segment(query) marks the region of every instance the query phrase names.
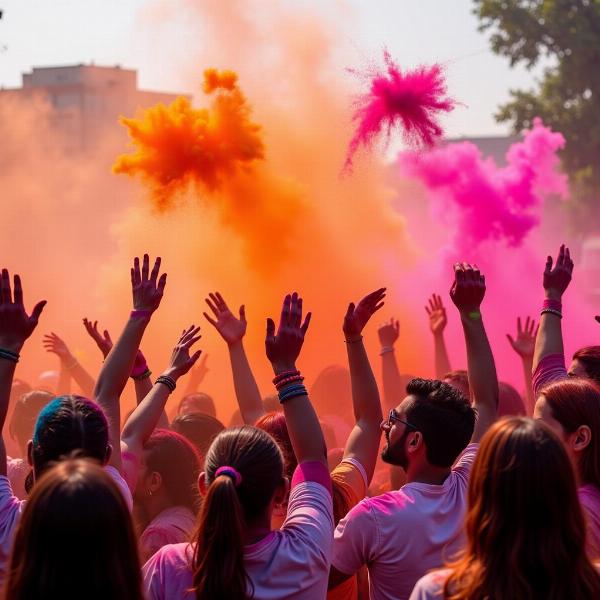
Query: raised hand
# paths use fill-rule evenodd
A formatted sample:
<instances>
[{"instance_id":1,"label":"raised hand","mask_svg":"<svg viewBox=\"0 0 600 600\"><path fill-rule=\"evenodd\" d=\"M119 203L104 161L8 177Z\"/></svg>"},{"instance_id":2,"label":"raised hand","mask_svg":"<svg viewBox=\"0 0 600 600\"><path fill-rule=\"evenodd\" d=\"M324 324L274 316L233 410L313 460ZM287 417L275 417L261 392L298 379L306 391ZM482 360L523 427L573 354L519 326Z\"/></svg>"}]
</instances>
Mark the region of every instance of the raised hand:
<instances>
[{"instance_id":1,"label":"raised hand","mask_svg":"<svg viewBox=\"0 0 600 600\"><path fill-rule=\"evenodd\" d=\"M447 319L446 310L440 296L435 294L432 294L428 301L429 305L425 307L429 320L430 329L433 335L441 335L446 327L447 323Z\"/></svg>"},{"instance_id":2,"label":"raised hand","mask_svg":"<svg viewBox=\"0 0 600 600\"><path fill-rule=\"evenodd\" d=\"M32 333L36 327L40 316L46 304L45 300L38 302L29 316L24 308L22 285L19 275L14 274L14 299L11 289L10 277L7 269L2 269L0 280L0 348L18 353L26 340Z\"/></svg>"},{"instance_id":3,"label":"raised hand","mask_svg":"<svg viewBox=\"0 0 600 600\"><path fill-rule=\"evenodd\" d=\"M302 323L302 300L295 291L292 295L286 295L283 303L280 320L276 333L274 320L268 318L265 344L267 356L271 363L276 374L283 371L295 369L295 362L301 350L311 317L311 312L307 313L305 320Z\"/></svg>"},{"instance_id":4,"label":"raised hand","mask_svg":"<svg viewBox=\"0 0 600 600\"><path fill-rule=\"evenodd\" d=\"M200 356L202 351L198 350L191 357L189 352L192 345L200 339L202 335L198 335L201 327L196 327L192 325L183 331L179 340L172 353L170 364L164 374L176 379L187 373L194 365Z\"/></svg>"},{"instance_id":5,"label":"raised hand","mask_svg":"<svg viewBox=\"0 0 600 600\"><path fill-rule=\"evenodd\" d=\"M157 257L151 272L149 274L149 256L144 254L141 271L139 257L134 258L134 265L131 269L131 279L134 310L139 311L146 311L150 313L154 312L160 304L166 283L167 276L165 272L158 278L161 262L161 258Z\"/></svg>"},{"instance_id":6,"label":"raised hand","mask_svg":"<svg viewBox=\"0 0 600 600\"><path fill-rule=\"evenodd\" d=\"M563 244L560 248L556 263L553 268L553 259L548 255L543 276L543 285L547 298L560 301L571 280L574 264L571 258L569 249Z\"/></svg>"},{"instance_id":7,"label":"raised hand","mask_svg":"<svg viewBox=\"0 0 600 600\"><path fill-rule=\"evenodd\" d=\"M113 343L108 330L105 329L101 335L98 329L98 321L94 321L93 323L86 318L82 321L87 332L95 342L105 358L113 347Z\"/></svg>"},{"instance_id":8,"label":"raised hand","mask_svg":"<svg viewBox=\"0 0 600 600\"><path fill-rule=\"evenodd\" d=\"M456 263L454 266L455 279L450 292L451 299L460 312L466 314L473 313L473 316L477 316L486 291L485 278L480 272L477 266L466 263Z\"/></svg>"},{"instance_id":9,"label":"raised hand","mask_svg":"<svg viewBox=\"0 0 600 600\"><path fill-rule=\"evenodd\" d=\"M539 326L537 327L534 319L526 318L525 327L522 327L522 322L520 316L517 320L517 335L516 339L509 334L507 334L507 338L513 349L519 355L524 358L532 358L534 353L535 343L537 333Z\"/></svg>"},{"instance_id":10,"label":"raised hand","mask_svg":"<svg viewBox=\"0 0 600 600\"><path fill-rule=\"evenodd\" d=\"M209 298L206 298L206 302L216 319L211 318L206 312L203 313L206 319L212 324L227 343L229 345L237 343L244 337L247 327L244 304L239 308L239 319L235 317L228 307L220 293L209 293Z\"/></svg>"},{"instance_id":11,"label":"raised hand","mask_svg":"<svg viewBox=\"0 0 600 600\"><path fill-rule=\"evenodd\" d=\"M378 329L378 335L380 343L382 347L392 347L399 337L400 329L400 324L398 320L391 318L389 322L383 323Z\"/></svg>"},{"instance_id":12,"label":"raised hand","mask_svg":"<svg viewBox=\"0 0 600 600\"><path fill-rule=\"evenodd\" d=\"M67 361L72 360L73 357L66 343L56 334L53 332L50 334L44 335L43 341L43 345L46 351L56 354L60 359L62 361Z\"/></svg>"},{"instance_id":13,"label":"raised hand","mask_svg":"<svg viewBox=\"0 0 600 600\"><path fill-rule=\"evenodd\" d=\"M383 300L385 296L386 288L381 288L362 298L357 305L350 303L345 316L343 326L343 331L347 341L354 341L360 338L364 327L374 313L381 308L384 304Z\"/></svg>"}]
</instances>

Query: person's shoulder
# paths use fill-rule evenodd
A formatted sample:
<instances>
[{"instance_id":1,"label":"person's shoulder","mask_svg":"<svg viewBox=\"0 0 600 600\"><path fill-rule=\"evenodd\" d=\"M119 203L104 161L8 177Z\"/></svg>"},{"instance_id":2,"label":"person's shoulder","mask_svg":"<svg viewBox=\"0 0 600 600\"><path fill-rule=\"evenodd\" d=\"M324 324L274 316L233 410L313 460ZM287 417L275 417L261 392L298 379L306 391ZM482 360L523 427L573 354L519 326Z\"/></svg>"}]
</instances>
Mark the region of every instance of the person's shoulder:
<instances>
[{"instance_id":1,"label":"person's shoulder","mask_svg":"<svg viewBox=\"0 0 600 600\"><path fill-rule=\"evenodd\" d=\"M162 568L170 568L189 567L193 558L193 545L185 541L184 543L168 544L161 547L146 563L146 567L151 563Z\"/></svg>"},{"instance_id":2,"label":"person's shoulder","mask_svg":"<svg viewBox=\"0 0 600 600\"><path fill-rule=\"evenodd\" d=\"M443 598L443 594L444 586L450 572L447 568L430 572L417 581L409 600L437 600Z\"/></svg>"},{"instance_id":3,"label":"person's shoulder","mask_svg":"<svg viewBox=\"0 0 600 600\"><path fill-rule=\"evenodd\" d=\"M462 452L457 459L451 470L455 473L460 473L465 471L469 472L472 467L476 457L479 447L479 443L470 443Z\"/></svg>"}]
</instances>

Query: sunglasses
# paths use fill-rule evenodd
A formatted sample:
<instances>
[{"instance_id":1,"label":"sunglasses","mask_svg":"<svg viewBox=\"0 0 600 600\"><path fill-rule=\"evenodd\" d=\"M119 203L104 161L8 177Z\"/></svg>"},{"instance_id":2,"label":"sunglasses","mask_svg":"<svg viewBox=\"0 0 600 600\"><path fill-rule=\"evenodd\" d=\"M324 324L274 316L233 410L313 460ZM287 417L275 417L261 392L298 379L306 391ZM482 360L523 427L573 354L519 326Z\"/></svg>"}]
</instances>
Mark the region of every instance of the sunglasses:
<instances>
[{"instance_id":1,"label":"sunglasses","mask_svg":"<svg viewBox=\"0 0 600 600\"><path fill-rule=\"evenodd\" d=\"M388 427L391 427L393 423L398 422L403 424L408 427L412 429L417 430L418 428L410 423L400 418L398 411L395 409L391 409L389 413L387 421L385 421Z\"/></svg>"}]
</instances>

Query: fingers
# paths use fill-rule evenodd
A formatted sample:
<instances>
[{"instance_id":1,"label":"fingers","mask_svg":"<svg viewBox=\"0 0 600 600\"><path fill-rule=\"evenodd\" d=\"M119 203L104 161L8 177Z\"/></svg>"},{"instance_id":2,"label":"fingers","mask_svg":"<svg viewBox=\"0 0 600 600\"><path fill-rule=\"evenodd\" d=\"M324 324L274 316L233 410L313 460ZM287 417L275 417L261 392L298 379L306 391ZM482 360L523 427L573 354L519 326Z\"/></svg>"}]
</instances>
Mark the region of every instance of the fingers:
<instances>
[{"instance_id":1,"label":"fingers","mask_svg":"<svg viewBox=\"0 0 600 600\"><path fill-rule=\"evenodd\" d=\"M151 281L156 282L158 277L158 274L160 269L161 261L161 257L157 257L155 260L155 263L151 273L151 278L150 276Z\"/></svg>"},{"instance_id":2,"label":"fingers","mask_svg":"<svg viewBox=\"0 0 600 600\"><path fill-rule=\"evenodd\" d=\"M284 299L281 312L279 327L287 326L289 322L290 315L291 299L291 295L287 294Z\"/></svg>"},{"instance_id":3,"label":"fingers","mask_svg":"<svg viewBox=\"0 0 600 600\"><path fill-rule=\"evenodd\" d=\"M398 333L399 335L400 325L399 320L396 320L394 324L393 325L394 329L397 335ZM392 321L393 323L393 318Z\"/></svg>"},{"instance_id":4,"label":"fingers","mask_svg":"<svg viewBox=\"0 0 600 600\"><path fill-rule=\"evenodd\" d=\"M203 312L203 316L206 318L209 323L215 327L217 327L217 321L216 321L209 316L206 312Z\"/></svg>"},{"instance_id":5,"label":"fingers","mask_svg":"<svg viewBox=\"0 0 600 600\"><path fill-rule=\"evenodd\" d=\"M24 306L23 297L22 285L20 277L18 274L14 274L14 303L22 307Z\"/></svg>"},{"instance_id":6,"label":"fingers","mask_svg":"<svg viewBox=\"0 0 600 600\"><path fill-rule=\"evenodd\" d=\"M308 312L306 316L305 320L302 326L301 327L302 334L305 335L308 329L312 315L312 313Z\"/></svg>"},{"instance_id":7,"label":"fingers","mask_svg":"<svg viewBox=\"0 0 600 600\"><path fill-rule=\"evenodd\" d=\"M547 258L545 268L545 274L549 274L552 270L553 263L553 259L552 256L547 256Z\"/></svg>"},{"instance_id":8,"label":"fingers","mask_svg":"<svg viewBox=\"0 0 600 600\"><path fill-rule=\"evenodd\" d=\"M47 303L46 299L42 301L38 302L34 308L31 315L30 320L37 324L37 323L42 312Z\"/></svg>"},{"instance_id":9,"label":"fingers","mask_svg":"<svg viewBox=\"0 0 600 600\"><path fill-rule=\"evenodd\" d=\"M10 279L9 274L7 269L2 269L0 280L0 291L1 301L4 303L12 303L12 298L10 284Z\"/></svg>"},{"instance_id":10,"label":"fingers","mask_svg":"<svg viewBox=\"0 0 600 600\"><path fill-rule=\"evenodd\" d=\"M165 292L164 291L166 285L167 279L167 274L163 273L159 279L157 289L161 295Z\"/></svg>"},{"instance_id":11,"label":"fingers","mask_svg":"<svg viewBox=\"0 0 600 600\"><path fill-rule=\"evenodd\" d=\"M518 335L521 335L522 333L522 326L521 319L522 318L518 317L517 322L517 331Z\"/></svg>"},{"instance_id":12,"label":"fingers","mask_svg":"<svg viewBox=\"0 0 600 600\"><path fill-rule=\"evenodd\" d=\"M108 330L104 330L103 334L104 336L104 340L112 345L113 342L109 333Z\"/></svg>"},{"instance_id":13,"label":"fingers","mask_svg":"<svg viewBox=\"0 0 600 600\"><path fill-rule=\"evenodd\" d=\"M275 333L275 325L274 321L270 318L267 318L266 331L266 340L268 341L274 339Z\"/></svg>"},{"instance_id":14,"label":"fingers","mask_svg":"<svg viewBox=\"0 0 600 600\"><path fill-rule=\"evenodd\" d=\"M202 350L197 350L190 358L190 364L193 366L198 360L202 353Z\"/></svg>"},{"instance_id":15,"label":"fingers","mask_svg":"<svg viewBox=\"0 0 600 600\"><path fill-rule=\"evenodd\" d=\"M515 343L515 342L511 335L510 334L506 334L506 336L508 340L512 347L514 347Z\"/></svg>"},{"instance_id":16,"label":"fingers","mask_svg":"<svg viewBox=\"0 0 600 600\"><path fill-rule=\"evenodd\" d=\"M246 322L245 306L243 305L241 305L239 311L239 318L241 322L245 324L247 321Z\"/></svg>"},{"instance_id":17,"label":"fingers","mask_svg":"<svg viewBox=\"0 0 600 600\"><path fill-rule=\"evenodd\" d=\"M149 270L149 258L148 254L144 254L143 258L143 262L141 275L142 277L142 281L146 281L148 280Z\"/></svg>"},{"instance_id":18,"label":"fingers","mask_svg":"<svg viewBox=\"0 0 600 600\"><path fill-rule=\"evenodd\" d=\"M349 303L345 317L345 320L350 320L353 316L355 308L355 306L353 302ZM384 327L388 325L384 324Z\"/></svg>"},{"instance_id":19,"label":"fingers","mask_svg":"<svg viewBox=\"0 0 600 600\"><path fill-rule=\"evenodd\" d=\"M141 281L141 274L140 269L139 258L135 256L134 261L134 265L131 271L131 278L132 286L136 287L140 285Z\"/></svg>"},{"instance_id":20,"label":"fingers","mask_svg":"<svg viewBox=\"0 0 600 600\"><path fill-rule=\"evenodd\" d=\"M216 292L215 297L218 303L218 305L221 311L225 311L229 310L228 306L222 296L219 292Z\"/></svg>"},{"instance_id":21,"label":"fingers","mask_svg":"<svg viewBox=\"0 0 600 600\"><path fill-rule=\"evenodd\" d=\"M292 297L292 306L291 310L292 320L293 327L296 328L300 327L302 320L302 298L299 297L297 293L294 293ZM293 300L295 296L295 301Z\"/></svg>"},{"instance_id":22,"label":"fingers","mask_svg":"<svg viewBox=\"0 0 600 600\"><path fill-rule=\"evenodd\" d=\"M216 305L216 304L217 303L213 304L214 300L212 301L211 302L211 298L206 298L205 301L213 313L215 317L219 318L219 311ZM213 297L213 294L209 294L210 297Z\"/></svg>"}]
</instances>

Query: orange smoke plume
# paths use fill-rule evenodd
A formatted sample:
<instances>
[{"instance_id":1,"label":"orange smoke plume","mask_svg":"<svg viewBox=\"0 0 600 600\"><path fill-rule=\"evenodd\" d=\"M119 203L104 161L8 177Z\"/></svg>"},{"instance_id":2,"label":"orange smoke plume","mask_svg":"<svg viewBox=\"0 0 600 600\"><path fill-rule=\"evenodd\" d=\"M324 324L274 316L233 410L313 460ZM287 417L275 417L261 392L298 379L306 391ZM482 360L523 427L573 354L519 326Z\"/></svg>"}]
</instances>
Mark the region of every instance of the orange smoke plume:
<instances>
[{"instance_id":1,"label":"orange smoke plume","mask_svg":"<svg viewBox=\"0 0 600 600\"><path fill-rule=\"evenodd\" d=\"M121 118L121 123L127 127L129 135L136 149L133 154L125 154L118 157L113 167L113 172L140 176L151 186L160 207L165 208L176 193L183 191L191 184L201 185L210 190L219 188L225 176L232 176L240 167L264 158L264 148L260 133L261 127L250 119L251 110L244 95L237 85L237 76L234 72L208 69L204 72L203 91L207 94L215 94L211 108L194 108L186 97L179 97L167 107L161 103L144 111L140 118Z\"/></svg>"}]
</instances>

